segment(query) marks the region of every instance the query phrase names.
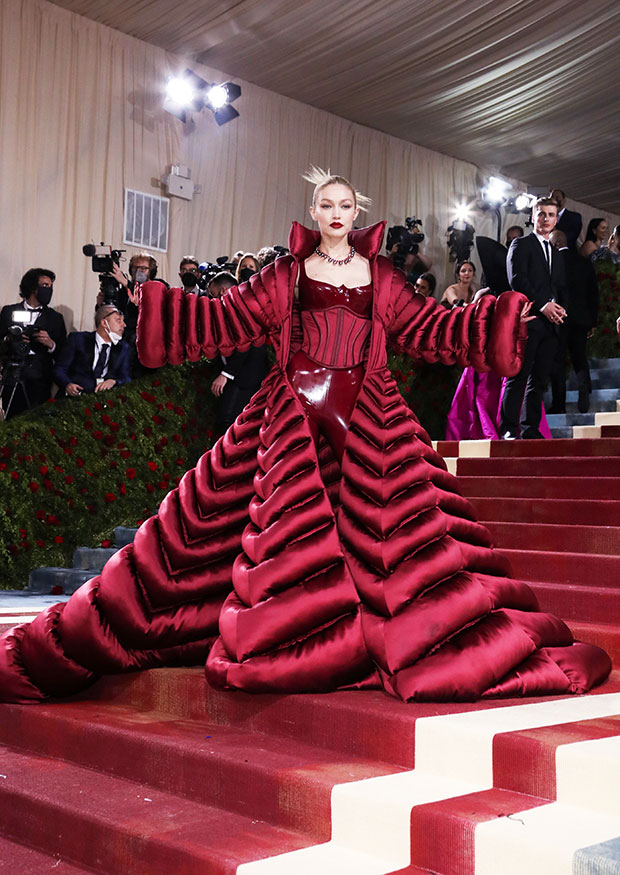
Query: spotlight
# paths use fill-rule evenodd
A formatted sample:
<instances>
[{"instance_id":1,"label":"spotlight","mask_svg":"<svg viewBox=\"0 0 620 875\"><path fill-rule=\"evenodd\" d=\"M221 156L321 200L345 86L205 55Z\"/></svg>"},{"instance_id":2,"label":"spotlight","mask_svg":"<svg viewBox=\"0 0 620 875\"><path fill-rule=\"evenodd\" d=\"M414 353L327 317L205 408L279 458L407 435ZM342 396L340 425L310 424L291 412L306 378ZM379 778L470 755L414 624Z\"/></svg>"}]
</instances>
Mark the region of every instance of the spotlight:
<instances>
[{"instance_id":1,"label":"spotlight","mask_svg":"<svg viewBox=\"0 0 620 875\"><path fill-rule=\"evenodd\" d=\"M515 207L518 211L528 211L532 206L535 200L534 196L524 192L523 192L516 196L514 203Z\"/></svg>"},{"instance_id":2,"label":"spotlight","mask_svg":"<svg viewBox=\"0 0 620 875\"><path fill-rule=\"evenodd\" d=\"M454 212L454 220L452 226L457 230L465 230L471 216L471 210L469 205L462 202L456 206Z\"/></svg>"},{"instance_id":3,"label":"spotlight","mask_svg":"<svg viewBox=\"0 0 620 875\"><path fill-rule=\"evenodd\" d=\"M488 203L491 207L497 207L502 205L507 199L507 194L511 187L510 183L497 177L490 176L486 187L482 191L483 200Z\"/></svg>"},{"instance_id":4,"label":"spotlight","mask_svg":"<svg viewBox=\"0 0 620 875\"><path fill-rule=\"evenodd\" d=\"M182 75L169 78L166 87L166 94L163 105L165 110L174 115L185 123L188 117L188 109L199 113L206 105L212 110L217 124L221 125L237 117L239 113L230 104L241 95L241 87L233 83L225 83L221 85L208 83L191 70L187 68Z\"/></svg>"}]
</instances>

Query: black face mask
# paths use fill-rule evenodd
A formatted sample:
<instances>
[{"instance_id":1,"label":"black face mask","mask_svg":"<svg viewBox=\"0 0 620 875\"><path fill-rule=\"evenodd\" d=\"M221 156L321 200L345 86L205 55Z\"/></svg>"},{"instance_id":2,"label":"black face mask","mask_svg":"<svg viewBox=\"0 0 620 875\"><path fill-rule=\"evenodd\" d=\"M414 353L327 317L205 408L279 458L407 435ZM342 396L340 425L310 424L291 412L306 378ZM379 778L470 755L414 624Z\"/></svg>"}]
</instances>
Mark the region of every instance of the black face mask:
<instances>
[{"instance_id":1,"label":"black face mask","mask_svg":"<svg viewBox=\"0 0 620 875\"><path fill-rule=\"evenodd\" d=\"M41 306L47 306L50 302L52 295L53 290L51 286L41 286L41 285L37 287L36 294L38 300Z\"/></svg>"},{"instance_id":2,"label":"black face mask","mask_svg":"<svg viewBox=\"0 0 620 875\"><path fill-rule=\"evenodd\" d=\"M193 288L197 285L198 277L192 272L188 271L181 274L181 281L184 287L189 288Z\"/></svg>"},{"instance_id":3,"label":"black face mask","mask_svg":"<svg viewBox=\"0 0 620 875\"><path fill-rule=\"evenodd\" d=\"M252 275L253 275L257 272L250 267L246 267L240 270L239 279L243 282L248 281Z\"/></svg>"}]
</instances>

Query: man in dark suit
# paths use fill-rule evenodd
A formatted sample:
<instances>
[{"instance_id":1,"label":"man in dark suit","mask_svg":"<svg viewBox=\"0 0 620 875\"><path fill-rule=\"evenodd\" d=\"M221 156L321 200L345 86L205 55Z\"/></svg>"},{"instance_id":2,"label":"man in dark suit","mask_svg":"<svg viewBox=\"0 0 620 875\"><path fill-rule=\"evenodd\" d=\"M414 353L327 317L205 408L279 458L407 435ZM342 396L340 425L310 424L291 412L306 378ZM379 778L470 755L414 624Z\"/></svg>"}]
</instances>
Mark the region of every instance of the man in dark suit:
<instances>
[{"instance_id":1,"label":"man in dark suit","mask_svg":"<svg viewBox=\"0 0 620 875\"><path fill-rule=\"evenodd\" d=\"M598 315L598 287L595 270L591 261L580 256L568 248L565 233L555 228L549 238L564 260L567 284L565 297L563 303L567 312L567 316L559 331L559 346L551 373L552 405L549 412L558 413L565 413L566 387L566 361L568 353L576 375L578 390L578 410L583 413L588 411L591 385L586 346L589 333L596 324Z\"/></svg>"},{"instance_id":2,"label":"man in dark suit","mask_svg":"<svg viewBox=\"0 0 620 875\"><path fill-rule=\"evenodd\" d=\"M220 373L214 380L211 386L212 393L219 398L217 413L217 430L221 435L232 424L259 388L269 369L266 347L264 345L252 346L245 352L236 351L226 356L221 355L222 367ZM221 272L214 277L208 285L207 292L209 297L219 298L230 288L235 285L235 278L227 272Z\"/></svg>"},{"instance_id":3,"label":"man in dark suit","mask_svg":"<svg viewBox=\"0 0 620 875\"><path fill-rule=\"evenodd\" d=\"M34 268L26 272L20 282L21 303L4 306L0 314L0 340L2 344L2 403L6 418L43 403L50 397L53 378L54 361L66 338L66 329L62 315L49 306L53 291L55 275L50 269Z\"/></svg>"},{"instance_id":4,"label":"man in dark suit","mask_svg":"<svg viewBox=\"0 0 620 875\"><path fill-rule=\"evenodd\" d=\"M84 392L104 392L113 387L130 381L131 348L122 338L125 324L123 316L114 305L102 305L95 313L96 332L73 332L69 335L56 364L54 377L59 387L72 397L76 396Z\"/></svg>"},{"instance_id":5,"label":"man in dark suit","mask_svg":"<svg viewBox=\"0 0 620 875\"><path fill-rule=\"evenodd\" d=\"M582 217L580 213L575 211L571 211L565 208L566 195L561 189L554 189L549 196L558 203L558 220L556 224L557 229L563 231L566 237L568 247L572 252L577 253L577 241L582 229Z\"/></svg>"},{"instance_id":6,"label":"man in dark suit","mask_svg":"<svg viewBox=\"0 0 620 875\"><path fill-rule=\"evenodd\" d=\"M565 271L562 258L548 239L557 222L557 203L549 198L539 198L534 205L532 215L535 230L530 235L513 240L507 255L507 274L511 289L524 293L532 303L532 318L528 323L528 334L521 371L515 376L507 380L501 409L500 434L505 439L516 439L521 419L521 438L541 438L540 427L543 393L550 374L558 343L558 329L567 314L562 304L566 291Z\"/></svg>"}]
</instances>

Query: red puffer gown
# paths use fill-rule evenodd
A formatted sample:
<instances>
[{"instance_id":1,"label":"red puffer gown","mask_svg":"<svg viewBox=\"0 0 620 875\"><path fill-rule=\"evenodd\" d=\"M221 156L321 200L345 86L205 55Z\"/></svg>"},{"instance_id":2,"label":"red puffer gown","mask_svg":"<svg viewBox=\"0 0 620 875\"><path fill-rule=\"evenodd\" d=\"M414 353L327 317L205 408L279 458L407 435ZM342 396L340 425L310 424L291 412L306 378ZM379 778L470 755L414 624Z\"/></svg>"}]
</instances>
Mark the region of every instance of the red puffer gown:
<instances>
[{"instance_id":1,"label":"red puffer gown","mask_svg":"<svg viewBox=\"0 0 620 875\"><path fill-rule=\"evenodd\" d=\"M293 353L294 293L299 261L309 257L319 236L295 223L291 232L290 253L220 300L198 299L155 282L145 284L140 308L139 350L149 367L243 348L271 337L278 360L261 388L232 427L165 498L157 515L140 527L133 545L124 548L65 604L48 609L31 624L9 631L0 642L0 700L30 701L74 692L100 674L207 660L207 677L213 685L250 691L322 691L379 684L404 700L470 700L483 696L580 693L604 679L611 669L607 654L594 646L575 643L564 622L540 611L527 584L509 579L507 561L490 548L490 538L401 396L386 366L386 343L425 361L462 364L510 376L518 371L526 327L518 318L526 298L516 293L484 298L475 306L449 311L414 293L401 272L379 255L384 224L352 232L350 242L371 261L373 297L367 356L340 463L325 441L316 449L308 416L286 372Z\"/></svg>"}]
</instances>

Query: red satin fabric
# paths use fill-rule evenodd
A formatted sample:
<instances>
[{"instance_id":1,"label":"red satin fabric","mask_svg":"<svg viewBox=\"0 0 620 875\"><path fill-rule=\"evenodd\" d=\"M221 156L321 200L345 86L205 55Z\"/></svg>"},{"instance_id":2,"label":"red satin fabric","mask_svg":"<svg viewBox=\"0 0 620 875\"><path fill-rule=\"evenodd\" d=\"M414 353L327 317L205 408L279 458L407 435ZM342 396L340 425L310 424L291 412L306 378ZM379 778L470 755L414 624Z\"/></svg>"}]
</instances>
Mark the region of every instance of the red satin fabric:
<instances>
[{"instance_id":1,"label":"red satin fabric","mask_svg":"<svg viewBox=\"0 0 620 875\"><path fill-rule=\"evenodd\" d=\"M528 585L509 579L506 559L491 549L489 536L400 394L386 366L386 344L429 361L471 363L508 375L518 370L527 327L518 318L526 299L516 292L450 311L416 294L389 262L377 255L384 226L353 232L349 240L370 260L373 283L372 323L365 361L350 393L351 411L336 403L308 406L312 377L299 377L294 342L293 293L300 263L317 244L316 233L293 226L290 257L281 258L222 299L191 302L157 283L144 283L139 320L139 351L145 363L156 367L167 359L241 349L270 336L278 360L263 386L231 428L166 497L157 516L142 525L133 544L123 549L65 604L48 609L34 622L3 635L0 648L0 699L26 701L75 692L101 673L207 660L207 676L214 685L251 691L287 692L365 687L376 683L403 699L469 700L481 697L583 692L606 677L611 662L600 648L574 643L565 623L540 611ZM315 377L321 398L330 398L323 365Z\"/></svg>"}]
</instances>

